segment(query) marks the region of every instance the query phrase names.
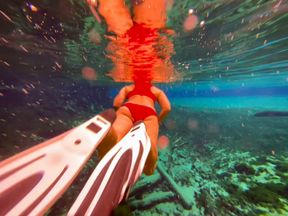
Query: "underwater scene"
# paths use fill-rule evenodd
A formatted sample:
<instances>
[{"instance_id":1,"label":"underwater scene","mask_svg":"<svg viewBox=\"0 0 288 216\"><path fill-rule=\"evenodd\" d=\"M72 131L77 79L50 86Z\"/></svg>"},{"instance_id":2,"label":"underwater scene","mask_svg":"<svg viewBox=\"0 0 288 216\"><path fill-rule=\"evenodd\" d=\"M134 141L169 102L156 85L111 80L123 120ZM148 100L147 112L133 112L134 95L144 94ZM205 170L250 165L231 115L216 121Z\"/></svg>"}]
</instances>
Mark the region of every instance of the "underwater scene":
<instances>
[{"instance_id":1,"label":"underwater scene","mask_svg":"<svg viewBox=\"0 0 288 216\"><path fill-rule=\"evenodd\" d=\"M131 189L128 199L114 210L113 215L132 215L139 216L174 215L189 216L288 215L288 0L282 0L131 0L1 0L0 5L0 162L16 154L76 127L106 109L113 108L114 98L122 87L140 80L148 81L165 93L171 104L171 111L160 125L157 142L158 156L157 167L152 176L143 174ZM69 188L45 214L51 216L66 214L100 160L96 151ZM160 114L162 105L156 105L156 111Z\"/></svg>"}]
</instances>

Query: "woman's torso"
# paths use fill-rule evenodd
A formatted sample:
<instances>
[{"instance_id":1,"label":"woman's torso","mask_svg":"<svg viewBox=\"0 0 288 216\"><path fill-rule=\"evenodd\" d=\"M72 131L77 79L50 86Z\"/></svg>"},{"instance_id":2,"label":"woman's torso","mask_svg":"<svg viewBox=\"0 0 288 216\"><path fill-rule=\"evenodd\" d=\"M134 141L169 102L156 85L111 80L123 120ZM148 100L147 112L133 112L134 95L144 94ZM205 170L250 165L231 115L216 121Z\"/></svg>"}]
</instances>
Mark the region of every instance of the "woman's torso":
<instances>
[{"instance_id":1,"label":"woman's torso","mask_svg":"<svg viewBox=\"0 0 288 216\"><path fill-rule=\"evenodd\" d=\"M137 89L138 91L135 92L136 85L132 85L127 87L127 99L126 103L131 103L146 106L152 108L154 111L155 109L155 108L154 104L157 99L157 90L155 87L151 86L145 86L145 92L141 92L141 89L139 93L138 93L139 89Z\"/></svg>"}]
</instances>

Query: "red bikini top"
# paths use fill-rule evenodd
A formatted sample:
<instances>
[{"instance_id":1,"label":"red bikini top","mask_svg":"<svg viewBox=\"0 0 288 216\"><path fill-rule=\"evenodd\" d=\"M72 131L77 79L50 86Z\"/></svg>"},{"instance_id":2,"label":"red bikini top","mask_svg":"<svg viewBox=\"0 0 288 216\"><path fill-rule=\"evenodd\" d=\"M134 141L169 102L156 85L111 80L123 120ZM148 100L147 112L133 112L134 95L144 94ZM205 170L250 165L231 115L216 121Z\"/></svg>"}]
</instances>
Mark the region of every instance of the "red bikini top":
<instances>
[{"instance_id":1,"label":"red bikini top","mask_svg":"<svg viewBox=\"0 0 288 216\"><path fill-rule=\"evenodd\" d=\"M129 98L135 95L137 95L146 96L150 98L155 102L157 100L156 96L152 93L151 89L152 85L150 84L146 84L143 83L135 85L134 89L127 94L127 98Z\"/></svg>"}]
</instances>

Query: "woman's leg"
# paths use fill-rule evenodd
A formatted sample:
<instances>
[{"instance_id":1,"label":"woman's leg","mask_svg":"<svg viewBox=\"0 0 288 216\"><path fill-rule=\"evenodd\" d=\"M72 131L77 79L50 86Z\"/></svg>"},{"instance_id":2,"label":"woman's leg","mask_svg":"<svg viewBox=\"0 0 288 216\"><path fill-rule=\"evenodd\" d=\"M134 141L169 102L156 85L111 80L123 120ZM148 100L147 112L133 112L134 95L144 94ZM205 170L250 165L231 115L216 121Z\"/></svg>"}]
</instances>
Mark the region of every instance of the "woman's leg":
<instances>
[{"instance_id":1,"label":"woman's leg","mask_svg":"<svg viewBox=\"0 0 288 216\"><path fill-rule=\"evenodd\" d=\"M127 134L132 127L133 125L131 114L128 108L124 106L118 109L116 113L116 118L110 130L107 135L100 144L98 148L97 147L99 158L103 158L106 153L116 144Z\"/></svg>"},{"instance_id":2,"label":"woman's leg","mask_svg":"<svg viewBox=\"0 0 288 216\"><path fill-rule=\"evenodd\" d=\"M125 2L124 0L99 0L99 10L100 14L104 17L108 27L108 31L110 31L116 33L117 35L121 35L125 34L127 30L131 28L133 25L133 21L132 21L129 9L126 7Z\"/></svg>"},{"instance_id":3,"label":"woman's leg","mask_svg":"<svg viewBox=\"0 0 288 216\"><path fill-rule=\"evenodd\" d=\"M158 117L156 116L148 116L144 121L146 128L146 130L151 142L151 149L148 156L143 172L147 175L151 175L155 172L154 171L156 168L158 156L157 144L159 127L158 121Z\"/></svg>"},{"instance_id":4,"label":"woman's leg","mask_svg":"<svg viewBox=\"0 0 288 216\"><path fill-rule=\"evenodd\" d=\"M166 18L167 20L166 13L166 1L164 0L146 0L138 4L135 4L133 8L134 15L133 19L136 23L141 24L145 24L147 27L152 28L164 28L166 25Z\"/></svg>"}]
</instances>

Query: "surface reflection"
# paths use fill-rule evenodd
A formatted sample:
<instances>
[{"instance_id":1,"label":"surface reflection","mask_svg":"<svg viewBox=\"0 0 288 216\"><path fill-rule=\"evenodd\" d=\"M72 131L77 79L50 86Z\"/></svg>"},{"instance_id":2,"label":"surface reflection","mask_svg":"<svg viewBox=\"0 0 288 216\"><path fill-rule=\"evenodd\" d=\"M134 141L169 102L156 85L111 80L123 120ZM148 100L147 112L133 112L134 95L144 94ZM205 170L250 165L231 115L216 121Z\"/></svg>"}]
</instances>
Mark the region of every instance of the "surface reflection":
<instances>
[{"instance_id":1,"label":"surface reflection","mask_svg":"<svg viewBox=\"0 0 288 216\"><path fill-rule=\"evenodd\" d=\"M114 62L114 68L108 74L117 82L127 82L132 81L137 77L146 80L157 82L169 82L177 80L177 75L171 62L171 55L174 53L173 44L167 35L160 33L158 29L152 29L140 24L134 23L133 27L123 36L115 38L111 37L111 42L107 45L108 57Z\"/></svg>"},{"instance_id":2,"label":"surface reflection","mask_svg":"<svg viewBox=\"0 0 288 216\"><path fill-rule=\"evenodd\" d=\"M174 53L174 48L172 40L175 31L166 28L166 14L167 6L166 1L161 0L153 1L132 1L133 17L130 14L129 8L125 4L123 1L100 1L99 12L105 19L108 26L108 30L117 35L109 35L105 36L111 41L108 44L106 49L108 58L114 63L114 67L108 74L115 82L130 82L140 78L144 81L163 82L169 82L177 80L179 76L175 70L170 58ZM87 1L91 5L91 1Z\"/></svg>"}]
</instances>

